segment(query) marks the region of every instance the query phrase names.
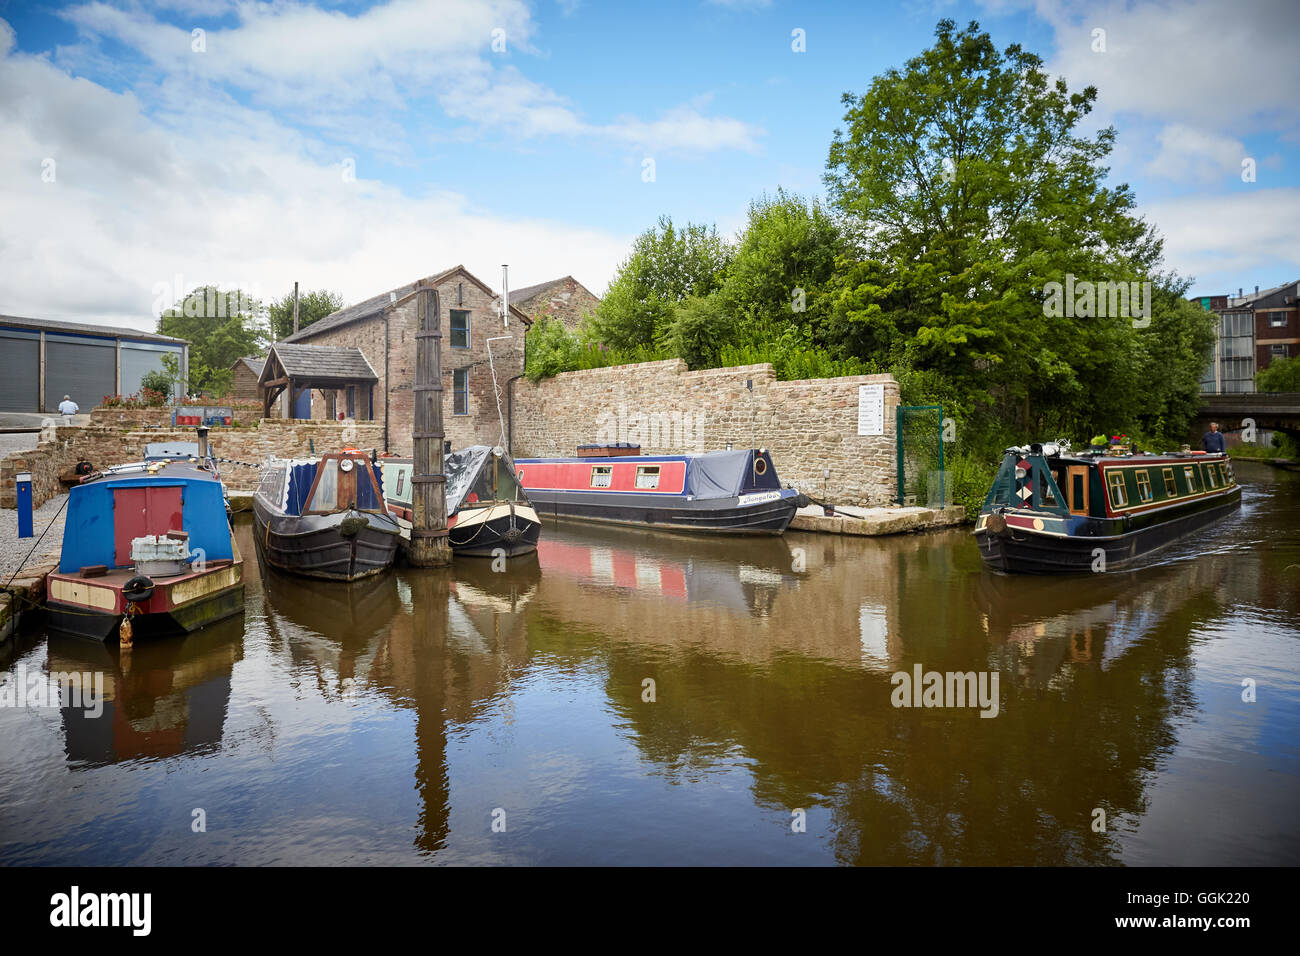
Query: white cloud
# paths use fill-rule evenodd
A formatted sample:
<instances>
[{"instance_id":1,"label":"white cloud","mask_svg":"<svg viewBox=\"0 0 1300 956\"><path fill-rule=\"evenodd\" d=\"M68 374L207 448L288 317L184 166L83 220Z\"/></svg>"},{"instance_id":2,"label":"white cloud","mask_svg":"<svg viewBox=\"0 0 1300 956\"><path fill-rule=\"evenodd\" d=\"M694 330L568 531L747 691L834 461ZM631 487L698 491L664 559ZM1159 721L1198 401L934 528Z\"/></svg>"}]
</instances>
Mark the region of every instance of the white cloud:
<instances>
[{"instance_id":1,"label":"white cloud","mask_svg":"<svg viewBox=\"0 0 1300 956\"><path fill-rule=\"evenodd\" d=\"M261 113L217 97L200 108L149 117L135 95L110 91L69 75L44 59L10 51L8 26L0 25L0 182L0 219L7 223L0 244L0 312L149 327L154 285L183 274L186 286L215 281L266 296L279 296L297 279L307 288L332 288L352 302L459 262L492 284L503 261L512 263L512 281L520 286L571 273L599 293L628 246L630 237L540 220L508 219L485 212L451 191L411 196L359 173L355 182L347 182L332 151ZM42 160L55 160L55 182L42 182Z\"/></svg>"},{"instance_id":2,"label":"white cloud","mask_svg":"<svg viewBox=\"0 0 1300 956\"><path fill-rule=\"evenodd\" d=\"M1300 275L1300 264L1294 239L1296 222L1300 220L1300 188L1287 187L1214 195L1200 194L1141 204L1138 211L1158 224L1166 240L1165 249L1166 260L1184 274L1204 278L1211 275L1246 277L1269 265L1291 266ZM1233 285L1245 285L1246 278L1238 278Z\"/></svg>"},{"instance_id":3,"label":"white cloud","mask_svg":"<svg viewBox=\"0 0 1300 956\"><path fill-rule=\"evenodd\" d=\"M1170 124L1158 133L1159 151L1146 165L1147 172L1154 177L1181 183L1223 183L1233 180L1240 181L1242 161L1251 154L1241 141L1228 137L1217 136L1180 124Z\"/></svg>"}]
</instances>

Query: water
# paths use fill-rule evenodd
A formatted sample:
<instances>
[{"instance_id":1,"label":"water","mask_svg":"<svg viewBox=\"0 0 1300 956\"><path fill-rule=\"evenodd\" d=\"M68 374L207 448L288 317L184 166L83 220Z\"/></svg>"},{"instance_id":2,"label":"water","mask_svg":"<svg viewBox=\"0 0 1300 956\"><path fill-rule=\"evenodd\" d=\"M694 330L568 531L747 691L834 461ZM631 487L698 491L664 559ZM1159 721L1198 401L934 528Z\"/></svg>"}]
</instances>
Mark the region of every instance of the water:
<instances>
[{"instance_id":1,"label":"water","mask_svg":"<svg viewBox=\"0 0 1300 956\"><path fill-rule=\"evenodd\" d=\"M540 554L494 574L488 561L461 561L449 572L403 570L349 587L259 572L248 524L236 528L248 564L246 616L186 639L138 645L132 652L34 633L0 650L0 668L104 672L109 700L99 720L72 709L0 706L0 864L1294 864L1300 861L1300 476L1243 464L1244 508L1212 533L1174 545L1141 571L1063 579L996 576L985 571L967 531L868 540L799 534L768 540L701 539L547 524ZM892 673L924 670L998 673L998 716L982 719L977 708L894 708ZM1243 702L1243 681L1254 681L1255 702Z\"/></svg>"}]
</instances>

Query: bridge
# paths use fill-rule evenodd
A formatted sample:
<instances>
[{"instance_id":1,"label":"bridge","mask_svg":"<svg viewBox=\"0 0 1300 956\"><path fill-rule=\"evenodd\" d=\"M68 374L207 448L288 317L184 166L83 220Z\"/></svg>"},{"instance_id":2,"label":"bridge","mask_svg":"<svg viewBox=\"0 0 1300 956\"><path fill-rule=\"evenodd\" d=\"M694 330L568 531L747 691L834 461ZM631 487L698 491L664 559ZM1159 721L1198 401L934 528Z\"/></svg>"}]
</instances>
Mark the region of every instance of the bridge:
<instances>
[{"instance_id":1,"label":"bridge","mask_svg":"<svg viewBox=\"0 0 1300 956\"><path fill-rule=\"evenodd\" d=\"M1252 420L1256 429L1281 431L1300 439L1300 392L1280 392L1276 393L1205 393L1201 395L1197 421L1197 433L1206 431L1210 422L1218 422L1224 432L1240 430L1247 419Z\"/></svg>"}]
</instances>

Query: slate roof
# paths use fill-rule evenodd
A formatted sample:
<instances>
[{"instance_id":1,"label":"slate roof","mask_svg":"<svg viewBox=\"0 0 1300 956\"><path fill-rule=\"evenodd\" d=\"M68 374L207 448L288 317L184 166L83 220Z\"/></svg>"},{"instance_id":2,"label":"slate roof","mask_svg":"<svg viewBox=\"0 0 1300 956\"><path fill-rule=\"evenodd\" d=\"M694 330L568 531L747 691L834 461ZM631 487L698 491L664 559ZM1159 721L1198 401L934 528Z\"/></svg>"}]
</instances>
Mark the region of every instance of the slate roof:
<instances>
[{"instance_id":1,"label":"slate roof","mask_svg":"<svg viewBox=\"0 0 1300 956\"><path fill-rule=\"evenodd\" d=\"M540 293L570 278L570 275L560 278L510 291L510 296L512 303L521 303L526 302Z\"/></svg>"},{"instance_id":2,"label":"slate roof","mask_svg":"<svg viewBox=\"0 0 1300 956\"><path fill-rule=\"evenodd\" d=\"M18 328L35 331L42 330L65 333L124 338L134 340L173 344L188 344L188 340L147 332L132 328L111 326L4 315L0 315L0 327Z\"/></svg>"},{"instance_id":3,"label":"slate roof","mask_svg":"<svg viewBox=\"0 0 1300 956\"><path fill-rule=\"evenodd\" d=\"M1236 308L1255 305L1279 294L1300 288L1300 281L1291 281L1276 287L1255 293L1248 293L1240 297L1228 297L1229 307Z\"/></svg>"},{"instance_id":4,"label":"slate roof","mask_svg":"<svg viewBox=\"0 0 1300 956\"><path fill-rule=\"evenodd\" d=\"M355 347L329 347L281 342L272 346L270 353L276 357L288 376L297 379L324 380L359 380L378 382L378 377L360 349ZM270 367L270 355L266 366Z\"/></svg>"},{"instance_id":5,"label":"slate roof","mask_svg":"<svg viewBox=\"0 0 1300 956\"><path fill-rule=\"evenodd\" d=\"M500 295L465 269L463 265L458 265L443 272L420 280L416 280L375 296L326 316L284 339L286 343L304 342L318 334L380 313L390 302L393 295L400 300L414 292L420 281L436 286L458 271L495 297ZM520 311L516 317L530 325L532 319Z\"/></svg>"},{"instance_id":6,"label":"slate roof","mask_svg":"<svg viewBox=\"0 0 1300 956\"><path fill-rule=\"evenodd\" d=\"M263 369L265 361L265 356L250 356L246 357L242 357L236 361L241 362L251 371L256 375L260 376Z\"/></svg>"}]
</instances>

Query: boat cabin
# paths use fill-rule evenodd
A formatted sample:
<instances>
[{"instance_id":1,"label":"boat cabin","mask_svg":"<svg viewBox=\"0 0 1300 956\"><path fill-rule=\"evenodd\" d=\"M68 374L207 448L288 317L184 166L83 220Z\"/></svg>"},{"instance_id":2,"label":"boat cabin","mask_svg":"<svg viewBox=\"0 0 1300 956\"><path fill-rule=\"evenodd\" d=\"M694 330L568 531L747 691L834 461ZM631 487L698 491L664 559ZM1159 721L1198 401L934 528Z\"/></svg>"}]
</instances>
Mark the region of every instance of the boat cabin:
<instances>
[{"instance_id":1,"label":"boat cabin","mask_svg":"<svg viewBox=\"0 0 1300 956\"><path fill-rule=\"evenodd\" d=\"M345 450L311 459L273 459L263 467L262 476L255 494L274 510L286 515L330 514L346 510L386 514L380 469L364 452Z\"/></svg>"}]
</instances>

